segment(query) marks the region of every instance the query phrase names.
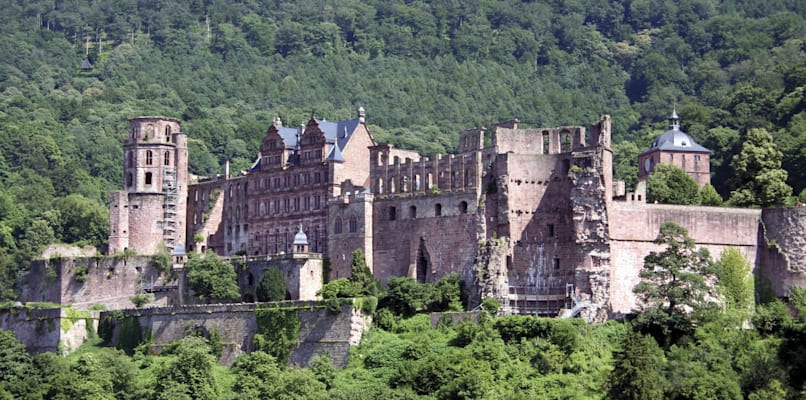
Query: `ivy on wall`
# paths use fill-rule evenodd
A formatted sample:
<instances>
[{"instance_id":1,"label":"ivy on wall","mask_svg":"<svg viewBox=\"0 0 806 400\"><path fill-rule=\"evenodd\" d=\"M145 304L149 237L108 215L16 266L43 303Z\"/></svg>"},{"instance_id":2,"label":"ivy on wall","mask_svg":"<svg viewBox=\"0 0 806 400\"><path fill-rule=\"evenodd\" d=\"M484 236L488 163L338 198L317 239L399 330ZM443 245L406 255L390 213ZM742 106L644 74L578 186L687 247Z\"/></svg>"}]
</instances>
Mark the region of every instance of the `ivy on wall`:
<instances>
[{"instance_id":1,"label":"ivy on wall","mask_svg":"<svg viewBox=\"0 0 806 400\"><path fill-rule=\"evenodd\" d=\"M297 343L300 327L300 320L297 307L290 308L274 306L275 307L256 307L255 314L258 328L254 338L254 347L256 351L262 351L275 357L279 365L282 366L286 364L293 345Z\"/></svg>"}]
</instances>

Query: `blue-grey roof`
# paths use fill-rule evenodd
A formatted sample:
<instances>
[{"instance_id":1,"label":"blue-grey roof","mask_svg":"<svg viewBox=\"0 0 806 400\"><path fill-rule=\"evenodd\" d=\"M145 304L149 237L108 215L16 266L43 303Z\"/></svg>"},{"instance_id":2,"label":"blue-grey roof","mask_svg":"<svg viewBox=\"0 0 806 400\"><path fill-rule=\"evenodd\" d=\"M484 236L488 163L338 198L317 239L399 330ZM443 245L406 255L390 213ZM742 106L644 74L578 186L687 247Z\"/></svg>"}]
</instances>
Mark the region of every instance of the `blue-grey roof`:
<instances>
[{"instance_id":1,"label":"blue-grey roof","mask_svg":"<svg viewBox=\"0 0 806 400\"><path fill-rule=\"evenodd\" d=\"M684 132L677 129L672 129L665 132L661 136L657 137L650 148L643 153L647 153L658 150L665 151L678 151L693 152L710 153L710 150L696 143L693 138Z\"/></svg>"},{"instance_id":2,"label":"blue-grey roof","mask_svg":"<svg viewBox=\"0 0 806 400\"><path fill-rule=\"evenodd\" d=\"M707 153L711 151L700 145L690 136L686 133L680 130L679 119L675 109L669 119L669 129L654 140L650 148L643 152L641 155L656 151L677 151Z\"/></svg>"},{"instance_id":3,"label":"blue-grey roof","mask_svg":"<svg viewBox=\"0 0 806 400\"><path fill-rule=\"evenodd\" d=\"M322 120L318 121L319 128L324 132L327 144L337 143L340 149L345 147L349 138L361 122L359 118L354 119L341 121L326 121ZM297 135L301 133L299 128L293 128L281 127L278 132L283 139L287 148L292 148L297 146Z\"/></svg>"},{"instance_id":4,"label":"blue-grey roof","mask_svg":"<svg viewBox=\"0 0 806 400\"><path fill-rule=\"evenodd\" d=\"M340 146L336 142L332 147L332 148L329 155L327 156L326 160L329 161L343 162L345 161L340 149Z\"/></svg>"},{"instance_id":5,"label":"blue-grey roof","mask_svg":"<svg viewBox=\"0 0 806 400\"><path fill-rule=\"evenodd\" d=\"M300 228L297 234L295 235L293 245L307 245L309 244L307 236L302 229L302 227L300 224Z\"/></svg>"}]
</instances>

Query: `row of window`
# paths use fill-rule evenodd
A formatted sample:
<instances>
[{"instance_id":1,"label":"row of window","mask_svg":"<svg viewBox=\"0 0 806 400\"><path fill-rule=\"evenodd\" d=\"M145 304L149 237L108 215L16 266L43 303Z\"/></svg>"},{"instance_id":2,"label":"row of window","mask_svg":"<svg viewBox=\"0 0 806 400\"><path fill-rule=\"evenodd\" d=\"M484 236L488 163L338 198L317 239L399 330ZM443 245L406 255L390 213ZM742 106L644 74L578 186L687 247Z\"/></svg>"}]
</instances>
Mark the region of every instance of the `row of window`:
<instances>
[{"instance_id":1,"label":"row of window","mask_svg":"<svg viewBox=\"0 0 806 400\"><path fill-rule=\"evenodd\" d=\"M384 178L378 178L376 182L375 192L379 194L388 193L404 193L414 191L427 190L431 190L436 186L440 186L434 181L432 173L428 173L425 177L425 182L421 181L420 174L416 174L412 177L407 176L391 177L384 180ZM452 171L450 178L451 180L450 187L458 187L462 181L461 171ZM466 169L464 176L464 186L469 187L473 186L473 176L470 169ZM439 172L439 180L443 182L446 178L446 172Z\"/></svg>"},{"instance_id":2,"label":"row of window","mask_svg":"<svg viewBox=\"0 0 806 400\"><path fill-rule=\"evenodd\" d=\"M388 216L390 221L393 221L397 219L397 207L391 205L388 209ZM461 201L458 206L458 210L460 214L467 214L468 210L468 203L465 201ZM417 211L417 207L413 205L409 207L409 219L416 219L418 216ZM442 216L442 207L441 203L436 203L434 207L434 216L437 217Z\"/></svg>"},{"instance_id":3,"label":"row of window","mask_svg":"<svg viewBox=\"0 0 806 400\"><path fill-rule=\"evenodd\" d=\"M322 174L319 172L312 173L308 172L306 173L301 173L292 175L286 174L282 177L264 178L257 180L258 189L264 190L286 188L296 186L322 183Z\"/></svg>"},{"instance_id":4,"label":"row of window","mask_svg":"<svg viewBox=\"0 0 806 400\"><path fill-rule=\"evenodd\" d=\"M353 233L357 232L357 220L355 216L351 216L348 220L348 229L349 233ZM342 220L340 217L337 217L334 223L334 234L339 234L343 233Z\"/></svg>"},{"instance_id":5,"label":"row of window","mask_svg":"<svg viewBox=\"0 0 806 400\"><path fill-rule=\"evenodd\" d=\"M146 172L144 177L145 179L144 185L152 185L153 179L153 174L150 172ZM134 180L133 175L132 173L128 173L126 177L126 186L131 188L134 184Z\"/></svg>"},{"instance_id":6,"label":"row of window","mask_svg":"<svg viewBox=\"0 0 806 400\"><path fill-rule=\"evenodd\" d=\"M156 137L156 129L153 124L146 125L145 138L146 142L151 136ZM170 143L172 140L172 128L170 125L166 125L164 131L164 138L166 143ZM136 139L140 133L139 127L133 128L131 133L132 139Z\"/></svg>"},{"instance_id":7,"label":"row of window","mask_svg":"<svg viewBox=\"0 0 806 400\"><path fill-rule=\"evenodd\" d=\"M153 165L154 161L154 155L151 150L147 150L145 154L145 165ZM163 165L167 166L171 166L171 160L170 151L165 151L163 155ZM129 169L134 167L134 156L130 153L128 159L127 165Z\"/></svg>"},{"instance_id":8,"label":"row of window","mask_svg":"<svg viewBox=\"0 0 806 400\"><path fill-rule=\"evenodd\" d=\"M305 196L307 197L289 199L289 198L274 200L263 201L259 203L256 210L257 215L264 216L270 214L274 214L312 210L318 210L326 204L325 196Z\"/></svg>"}]
</instances>

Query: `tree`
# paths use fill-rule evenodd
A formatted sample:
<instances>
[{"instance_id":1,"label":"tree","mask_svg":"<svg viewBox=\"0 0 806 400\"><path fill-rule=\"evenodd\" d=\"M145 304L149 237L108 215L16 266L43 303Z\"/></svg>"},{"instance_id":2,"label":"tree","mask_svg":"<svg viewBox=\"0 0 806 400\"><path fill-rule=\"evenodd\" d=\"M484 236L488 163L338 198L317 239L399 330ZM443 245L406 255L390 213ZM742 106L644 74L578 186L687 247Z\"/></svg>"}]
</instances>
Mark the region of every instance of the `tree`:
<instances>
[{"instance_id":1,"label":"tree","mask_svg":"<svg viewBox=\"0 0 806 400\"><path fill-rule=\"evenodd\" d=\"M379 286L372 273L366 264L365 256L361 249L357 249L352 253L351 274L349 280L360 287L360 294L365 295L376 295L379 291Z\"/></svg>"},{"instance_id":2,"label":"tree","mask_svg":"<svg viewBox=\"0 0 806 400\"><path fill-rule=\"evenodd\" d=\"M202 257L197 256L192 254L186 266L186 272L190 288L192 289L199 298L208 302L212 300L233 301L237 300L240 296L239 289L237 283L237 276L232 264L221 259L213 253L209 252Z\"/></svg>"},{"instance_id":3,"label":"tree","mask_svg":"<svg viewBox=\"0 0 806 400\"><path fill-rule=\"evenodd\" d=\"M176 398L169 395L177 395L181 398L189 398L193 400L210 400L219 398L219 389L212 371L216 360L210 353L210 348L206 340L199 337L193 336L179 340L167 350L176 355L176 359L162 367L157 374L156 387L157 399L172 400Z\"/></svg>"},{"instance_id":4,"label":"tree","mask_svg":"<svg viewBox=\"0 0 806 400\"><path fill-rule=\"evenodd\" d=\"M665 380L663 374L664 359L662 350L651 336L644 335L629 328L621 341L621 349L613 353L614 367L609 379L608 397L612 399L649 400L663 398Z\"/></svg>"},{"instance_id":5,"label":"tree","mask_svg":"<svg viewBox=\"0 0 806 400\"><path fill-rule=\"evenodd\" d=\"M641 314L635 323L644 331L650 333L661 343L668 345L673 344L679 338L692 332L696 316L709 308L711 302L705 298L708 293L707 279L711 278L711 258L705 248L696 249L693 238L689 237L686 229L673 222L667 221L661 225L660 232L654 243L665 248L662 252L653 251L645 257L644 265L639 274L641 281L633 288L639 300Z\"/></svg>"},{"instance_id":6,"label":"tree","mask_svg":"<svg viewBox=\"0 0 806 400\"><path fill-rule=\"evenodd\" d=\"M714 271L718 279L718 290L728 314L734 314L739 318L739 322L746 320L748 318L753 302L753 278L751 274L751 266L738 249L733 247L729 247L723 251L719 259L714 265Z\"/></svg>"},{"instance_id":7,"label":"tree","mask_svg":"<svg viewBox=\"0 0 806 400\"><path fill-rule=\"evenodd\" d=\"M68 243L74 243L82 241L86 241L95 246L99 246L108 240L109 232L109 210L98 203L79 194L73 194L66 197L57 199L55 205L60 214L59 224L61 239Z\"/></svg>"},{"instance_id":8,"label":"tree","mask_svg":"<svg viewBox=\"0 0 806 400\"><path fill-rule=\"evenodd\" d=\"M658 164L652 174L649 176L647 184L647 201L669 204L700 204L699 188L696 182L683 170L673 165L667 164Z\"/></svg>"},{"instance_id":9,"label":"tree","mask_svg":"<svg viewBox=\"0 0 806 400\"><path fill-rule=\"evenodd\" d=\"M282 272L277 268L269 268L265 270L264 275L257 289L257 298L259 302L281 301L286 299L286 287L284 278Z\"/></svg>"},{"instance_id":10,"label":"tree","mask_svg":"<svg viewBox=\"0 0 806 400\"><path fill-rule=\"evenodd\" d=\"M731 164L735 172L730 202L738 206L755 206L766 207L782 205L792 193L792 188L786 184L788 172L780 167L783 155L777 148L771 135L764 129L750 129L745 136L742 147L741 152L734 157Z\"/></svg>"},{"instance_id":11,"label":"tree","mask_svg":"<svg viewBox=\"0 0 806 400\"><path fill-rule=\"evenodd\" d=\"M714 187L710 183L706 183L700 190L700 204L708 206L722 206L723 200Z\"/></svg>"}]
</instances>

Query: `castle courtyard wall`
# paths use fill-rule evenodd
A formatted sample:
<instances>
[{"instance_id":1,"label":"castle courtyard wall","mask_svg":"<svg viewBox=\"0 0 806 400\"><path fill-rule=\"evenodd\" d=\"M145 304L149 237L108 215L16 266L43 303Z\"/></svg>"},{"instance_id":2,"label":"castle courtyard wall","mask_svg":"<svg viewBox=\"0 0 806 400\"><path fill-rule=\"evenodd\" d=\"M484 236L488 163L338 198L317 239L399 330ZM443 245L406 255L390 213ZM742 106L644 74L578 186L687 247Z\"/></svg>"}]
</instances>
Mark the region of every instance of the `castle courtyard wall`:
<instances>
[{"instance_id":1,"label":"castle courtyard wall","mask_svg":"<svg viewBox=\"0 0 806 400\"><path fill-rule=\"evenodd\" d=\"M611 316L615 317L636 311L636 298L632 290L640 280L638 275L644 263L644 258L652 251L662 251L663 247L653 243L659 233L661 225L667 221L672 221L686 228L698 247L707 248L713 259L718 259L722 251L730 247L739 249L747 261L754 265L757 255L757 242L761 211L756 209L747 209L712 207L651 204L622 202L612 202L609 214L610 220L611 274L610 272Z\"/></svg>"}]
</instances>

